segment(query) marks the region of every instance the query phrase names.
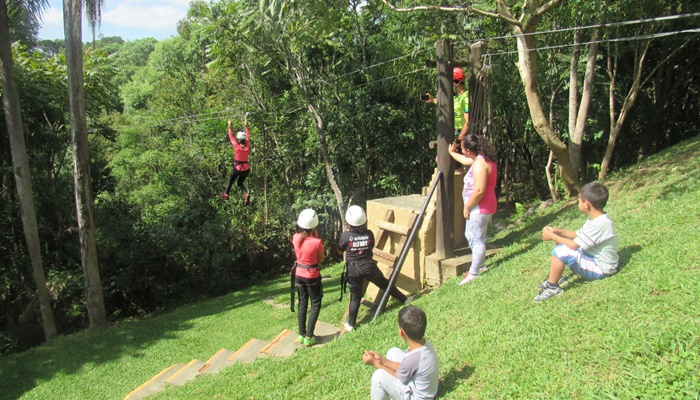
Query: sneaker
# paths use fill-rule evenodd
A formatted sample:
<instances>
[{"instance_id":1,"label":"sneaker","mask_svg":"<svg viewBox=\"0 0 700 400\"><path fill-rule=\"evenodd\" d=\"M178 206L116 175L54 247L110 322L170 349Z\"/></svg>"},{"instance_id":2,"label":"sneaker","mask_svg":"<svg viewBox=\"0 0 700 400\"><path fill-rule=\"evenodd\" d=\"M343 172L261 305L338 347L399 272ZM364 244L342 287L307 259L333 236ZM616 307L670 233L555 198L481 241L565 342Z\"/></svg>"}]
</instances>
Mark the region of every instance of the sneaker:
<instances>
[{"instance_id":1,"label":"sneaker","mask_svg":"<svg viewBox=\"0 0 700 400\"><path fill-rule=\"evenodd\" d=\"M559 279L558 284L561 287L565 287L569 284L569 280L572 276L565 277L563 276Z\"/></svg>"},{"instance_id":2,"label":"sneaker","mask_svg":"<svg viewBox=\"0 0 700 400\"><path fill-rule=\"evenodd\" d=\"M569 278L570 280L571 276L567 277L563 277L559 279L558 284L562 288L566 287L569 283ZM548 280L545 280L544 282L539 285L538 284L537 290L538 288L538 293L542 293L546 287Z\"/></svg>"},{"instance_id":3,"label":"sneaker","mask_svg":"<svg viewBox=\"0 0 700 400\"><path fill-rule=\"evenodd\" d=\"M229 195L228 194L224 192L224 193L221 194L221 198L225 200L228 200L229 199Z\"/></svg>"},{"instance_id":4,"label":"sneaker","mask_svg":"<svg viewBox=\"0 0 700 400\"><path fill-rule=\"evenodd\" d=\"M348 332L352 331L354 329L353 326L349 325L349 323L347 322L345 322L344 325L345 330Z\"/></svg>"},{"instance_id":5,"label":"sneaker","mask_svg":"<svg viewBox=\"0 0 700 400\"><path fill-rule=\"evenodd\" d=\"M407 300L402 304L406 305L410 305L414 299L414 296L407 296Z\"/></svg>"},{"instance_id":6,"label":"sneaker","mask_svg":"<svg viewBox=\"0 0 700 400\"><path fill-rule=\"evenodd\" d=\"M250 194L246 193L244 195L244 205L248 205L249 203L249 195Z\"/></svg>"},{"instance_id":7,"label":"sneaker","mask_svg":"<svg viewBox=\"0 0 700 400\"><path fill-rule=\"evenodd\" d=\"M303 345L304 343L304 339L306 338L302 335L299 335L297 339L296 338L296 342Z\"/></svg>"},{"instance_id":8,"label":"sneaker","mask_svg":"<svg viewBox=\"0 0 700 400\"><path fill-rule=\"evenodd\" d=\"M489 270L488 269L486 266L481 266L483 267L480 267L478 271L480 274Z\"/></svg>"},{"instance_id":9,"label":"sneaker","mask_svg":"<svg viewBox=\"0 0 700 400\"><path fill-rule=\"evenodd\" d=\"M304 338L304 345L307 347L314 346L312 345L316 344L316 338L317 337L313 336L310 338Z\"/></svg>"},{"instance_id":10,"label":"sneaker","mask_svg":"<svg viewBox=\"0 0 700 400\"><path fill-rule=\"evenodd\" d=\"M563 289L562 289L558 286L554 288L549 287L545 287L543 291L533 299L534 302L539 302L561 294L563 293Z\"/></svg>"},{"instance_id":11,"label":"sneaker","mask_svg":"<svg viewBox=\"0 0 700 400\"><path fill-rule=\"evenodd\" d=\"M474 280L478 278L478 275L472 275L468 273L466 276L458 285L461 286Z\"/></svg>"}]
</instances>

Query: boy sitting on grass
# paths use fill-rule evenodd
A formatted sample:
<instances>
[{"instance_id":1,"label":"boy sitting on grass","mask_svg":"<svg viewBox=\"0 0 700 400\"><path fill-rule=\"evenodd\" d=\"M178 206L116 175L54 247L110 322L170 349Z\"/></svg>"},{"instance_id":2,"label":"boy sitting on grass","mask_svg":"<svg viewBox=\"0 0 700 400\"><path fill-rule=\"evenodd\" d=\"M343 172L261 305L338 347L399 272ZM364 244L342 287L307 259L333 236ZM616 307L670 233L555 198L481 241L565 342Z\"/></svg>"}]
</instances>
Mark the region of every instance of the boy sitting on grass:
<instances>
[{"instance_id":1,"label":"boy sitting on grass","mask_svg":"<svg viewBox=\"0 0 700 400\"><path fill-rule=\"evenodd\" d=\"M603 210L608 200L608 189L602 184L598 182L591 182L582 187L578 202L579 210L589 217L582 228L576 232L563 230L547 226L542 230L542 238L557 243L552 253L549 275L548 279L539 286L541 293L534 298L535 303L563 293L561 286L567 285L567 279L562 277L566 265L572 272L586 280L593 280L602 279L617 272L618 268L618 238L615 232L613 222Z\"/></svg>"},{"instance_id":2,"label":"boy sitting on grass","mask_svg":"<svg viewBox=\"0 0 700 400\"><path fill-rule=\"evenodd\" d=\"M405 352L395 347L389 350L385 358L374 351L365 351L362 358L364 363L375 367L371 383L371 400L386 399L433 399L437 393L439 382L439 365L438 358L430 342L423 338L427 322L425 313L419 307L408 305L399 311L398 321L399 325L398 333L401 338L406 341L409 347Z\"/></svg>"}]
</instances>

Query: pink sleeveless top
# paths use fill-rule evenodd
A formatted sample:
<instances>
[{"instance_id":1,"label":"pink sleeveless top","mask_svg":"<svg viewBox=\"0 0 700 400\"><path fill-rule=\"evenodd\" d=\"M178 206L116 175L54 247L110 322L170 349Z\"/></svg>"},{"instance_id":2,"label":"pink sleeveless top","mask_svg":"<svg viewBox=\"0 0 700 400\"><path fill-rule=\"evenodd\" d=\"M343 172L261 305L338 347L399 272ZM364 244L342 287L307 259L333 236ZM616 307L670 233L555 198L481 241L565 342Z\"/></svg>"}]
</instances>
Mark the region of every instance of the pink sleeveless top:
<instances>
[{"instance_id":1,"label":"pink sleeveless top","mask_svg":"<svg viewBox=\"0 0 700 400\"><path fill-rule=\"evenodd\" d=\"M484 195L478 204L480 214L495 214L497 210L497 200L495 192L495 188L497 181L497 166L493 161L486 160L491 167L491 171L488 176ZM474 176L472 166L464 177L464 186L462 194L464 204L466 204L474 189ZM480 154L477 158L485 159Z\"/></svg>"}]
</instances>

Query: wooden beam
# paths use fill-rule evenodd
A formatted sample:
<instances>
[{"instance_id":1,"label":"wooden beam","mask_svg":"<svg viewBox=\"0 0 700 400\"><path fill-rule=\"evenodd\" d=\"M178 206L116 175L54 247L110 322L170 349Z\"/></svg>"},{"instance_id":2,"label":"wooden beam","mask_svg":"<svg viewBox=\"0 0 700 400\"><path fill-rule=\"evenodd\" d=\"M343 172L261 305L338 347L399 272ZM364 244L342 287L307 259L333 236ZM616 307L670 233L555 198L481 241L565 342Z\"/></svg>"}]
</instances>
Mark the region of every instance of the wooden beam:
<instances>
[{"instance_id":1,"label":"wooden beam","mask_svg":"<svg viewBox=\"0 0 700 400\"><path fill-rule=\"evenodd\" d=\"M436 200L437 204L436 215L436 252L439 258L449 258L453 256L454 250L454 239L453 206L452 202L454 161L449 153L449 146L454 140L454 110L453 95L452 50L451 42L446 39L436 41L437 77L438 89L437 94L438 116L437 126L438 134L438 170L442 172L443 177L438 187Z\"/></svg>"},{"instance_id":2,"label":"wooden beam","mask_svg":"<svg viewBox=\"0 0 700 400\"><path fill-rule=\"evenodd\" d=\"M377 261L386 261L386 265L387 264L392 267L396 259L396 256L380 249L374 248L373 251L373 255L381 259Z\"/></svg>"},{"instance_id":3,"label":"wooden beam","mask_svg":"<svg viewBox=\"0 0 700 400\"><path fill-rule=\"evenodd\" d=\"M398 233L402 235L408 235L410 227L406 227L388 222L383 221L379 221L377 225L380 228L394 233Z\"/></svg>"}]
</instances>

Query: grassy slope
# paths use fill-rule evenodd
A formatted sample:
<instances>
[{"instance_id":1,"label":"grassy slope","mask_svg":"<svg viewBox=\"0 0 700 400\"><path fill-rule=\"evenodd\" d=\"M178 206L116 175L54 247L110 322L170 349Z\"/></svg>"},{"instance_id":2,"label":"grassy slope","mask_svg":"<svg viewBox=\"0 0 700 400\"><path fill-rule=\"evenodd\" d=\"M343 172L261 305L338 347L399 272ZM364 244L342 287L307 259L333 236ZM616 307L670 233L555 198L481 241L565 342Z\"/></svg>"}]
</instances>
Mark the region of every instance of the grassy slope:
<instances>
[{"instance_id":1,"label":"grassy slope","mask_svg":"<svg viewBox=\"0 0 700 400\"><path fill-rule=\"evenodd\" d=\"M575 230L585 221L574 203L560 204L531 219L525 227L499 235L506 251L486 261L491 269L473 284L458 288L452 280L441 288L422 295L415 303L426 311L429 321L427 334L440 356L442 380L440 394L445 399L486 398L554 398L645 397L696 398L700 392L700 210L700 137L677 146L613 177L609 183L611 198L606 211L614 218L621 243L622 272L608 279L591 283L574 283L563 295L542 304L534 304L535 288L546 276L551 244L540 241L539 232L545 224ZM0 398L118 399L168 365L196 358L206 359L221 347L235 349L252 337L271 340L283 327L295 330L296 320L286 307L274 307L262 301L272 295L281 304L288 302L288 282L282 278L253 288L148 319L121 323L107 330L73 335L16 355L0 357ZM155 395L152 399L229 398L368 398L371 369L359 361L364 348L385 351L389 346L403 346L396 333L396 304L390 303L390 309L376 323L366 324L322 348L303 349L287 359L261 359L250 365L236 365L214 376L201 377L184 386ZM347 301L337 303L339 264L323 272L334 277L326 281L321 320L338 323Z\"/></svg>"}]
</instances>

